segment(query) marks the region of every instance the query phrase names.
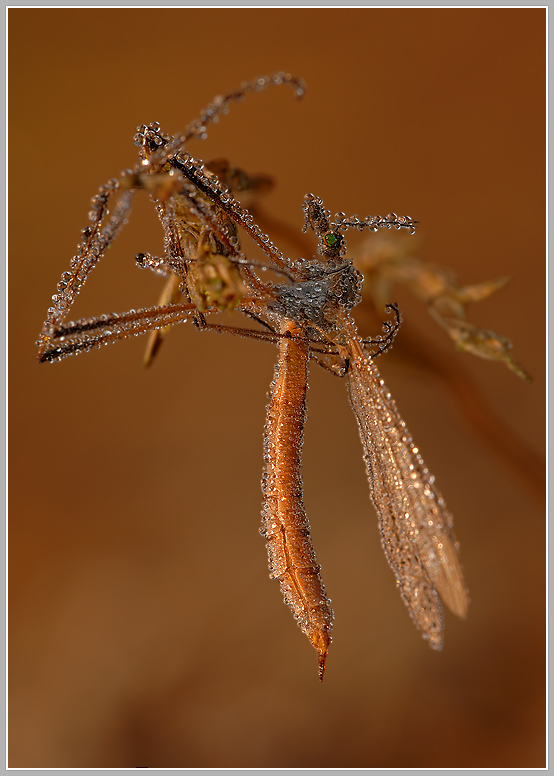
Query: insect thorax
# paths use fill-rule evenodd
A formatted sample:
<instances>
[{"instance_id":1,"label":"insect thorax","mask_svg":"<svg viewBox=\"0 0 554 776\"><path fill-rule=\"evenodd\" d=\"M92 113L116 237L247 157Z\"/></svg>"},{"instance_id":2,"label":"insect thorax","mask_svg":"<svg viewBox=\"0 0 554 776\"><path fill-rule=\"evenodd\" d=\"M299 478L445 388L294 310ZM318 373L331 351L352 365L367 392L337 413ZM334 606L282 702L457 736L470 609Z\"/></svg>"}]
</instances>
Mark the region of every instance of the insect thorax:
<instances>
[{"instance_id":1,"label":"insect thorax","mask_svg":"<svg viewBox=\"0 0 554 776\"><path fill-rule=\"evenodd\" d=\"M305 279L289 285L283 284L276 286L277 300L273 305L274 311L300 324L313 323L324 329L335 324L339 311L349 311L360 302L363 277L353 266L351 261L338 264L333 261L323 264L317 261L306 263L302 273Z\"/></svg>"}]
</instances>

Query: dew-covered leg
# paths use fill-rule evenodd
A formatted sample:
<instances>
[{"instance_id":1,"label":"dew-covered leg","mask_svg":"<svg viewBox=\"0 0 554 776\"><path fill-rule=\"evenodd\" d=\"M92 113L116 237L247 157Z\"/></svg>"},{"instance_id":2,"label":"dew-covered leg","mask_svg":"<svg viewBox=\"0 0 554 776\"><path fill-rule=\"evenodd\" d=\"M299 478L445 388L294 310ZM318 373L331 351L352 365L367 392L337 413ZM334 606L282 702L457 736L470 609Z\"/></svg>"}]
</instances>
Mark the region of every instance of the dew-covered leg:
<instances>
[{"instance_id":1,"label":"dew-covered leg","mask_svg":"<svg viewBox=\"0 0 554 776\"><path fill-rule=\"evenodd\" d=\"M188 303L151 307L119 314L112 313L95 318L83 319L62 325L53 332L48 343L44 347L39 357L39 362L55 362L71 355L76 355L104 345L112 344L125 338L163 329L188 320L198 312L194 304Z\"/></svg>"},{"instance_id":2,"label":"dew-covered leg","mask_svg":"<svg viewBox=\"0 0 554 776\"><path fill-rule=\"evenodd\" d=\"M120 198L108 223L104 226L105 220L109 213L108 206L109 201L119 187L119 182L115 179L100 187L98 194L92 199L89 217L92 223L81 231L82 238L77 251L71 262L69 271L63 273L57 287L56 294L52 297L53 305L47 310L47 316L37 343L39 360L44 360L42 356L48 348L56 330L60 327L89 275L126 222L131 206L133 191L125 191Z\"/></svg>"},{"instance_id":3,"label":"dew-covered leg","mask_svg":"<svg viewBox=\"0 0 554 776\"><path fill-rule=\"evenodd\" d=\"M240 101L250 93L263 91L269 86L290 85L294 90L295 96L300 99L303 95L306 87L302 80L288 73L280 72L269 77L265 76L259 77L250 82L244 82L240 88L223 96L217 96L202 113L199 118L188 125L184 137L185 142L195 136L203 139L206 135L206 125L217 121L220 117L228 112L230 103Z\"/></svg>"},{"instance_id":4,"label":"dew-covered leg","mask_svg":"<svg viewBox=\"0 0 554 776\"><path fill-rule=\"evenodd\" d=\"M299 625L319 653L319 675L322 680L334 616L324 588L310 534L310 529L303 502L303 491L301 473L301 453L306 412L306 400L309 351L307 344L291 339L284 339L280 342L278 359L273 380L264 433L264 466L262 483L263 499L261 534L266 538L271 577L279 579L281 590Z\"/></svg>"}]
</instances>

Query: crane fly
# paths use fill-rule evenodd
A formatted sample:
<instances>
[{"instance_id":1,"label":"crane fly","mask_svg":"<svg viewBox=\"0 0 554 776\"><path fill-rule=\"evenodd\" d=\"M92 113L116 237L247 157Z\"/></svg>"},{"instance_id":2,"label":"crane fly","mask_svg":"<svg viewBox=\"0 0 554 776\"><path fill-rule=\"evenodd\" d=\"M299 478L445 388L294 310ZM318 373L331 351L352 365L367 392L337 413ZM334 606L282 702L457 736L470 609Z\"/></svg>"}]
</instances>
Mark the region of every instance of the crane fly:
<instances>
[{"instance_id":1,"label":"crane fly","mask_svg":"<svg viewBox=\"0 0 554 776\"><path fill-rule=\"evenodd\" d=\"M382 545L412 619L433 648L442 648L443 618L441 600L458 616L465 617L468 600L452 528L452 518L375 365L375 358L389 348L399 328L402 316L394 303L387 306L392 318L384 323L381 335L365 340L358 333L351 311L361 300L362 276L346 258L346 230L406 229L413 234L417 223L407 216L346 217L342 212L332 218L320 198L308 193L304 201L304 231L312 230L317 240L317 258L292 260L283 255L237 198L245 191L255 195L269 185L267 176L251 176L222 160L203 163L184 149L189 140L206 136L206 125L227 112L230 103L270 85L290 84L300 97L305 87L298 78L283 73L244 84L239 90L215 99L185 133L174 137L164 134L157 123L139 127L135 140L140 149L139 163L99 189L70 270L62 275L37 344L39 360L52 362L138 334L150 333L146 362L151 363L171 326L190 320L196 327L277 343L278 358L271 387L264 431L262 534L266 541L271 578L278 579L284 599L301 628L318 652L318 677L323 678L334 617L310 535L310 528L303 501L301 458L306 410L308 368L310 360L345 380L349 399L358 423L371 497L378 515ZM149 308L66 322L67 314L89 275L127 221L135 194L146 190L156 207L164 232L164 255L137 254L137 264L167 278L160 303ZM222 325L212 321L220 312L236 311L258 324L256 328ZM249 234L264 256L257 260L241 252L239 229ZM272 271L274 281L262 280L260 269Z\"/></svg>"}]
</instances>

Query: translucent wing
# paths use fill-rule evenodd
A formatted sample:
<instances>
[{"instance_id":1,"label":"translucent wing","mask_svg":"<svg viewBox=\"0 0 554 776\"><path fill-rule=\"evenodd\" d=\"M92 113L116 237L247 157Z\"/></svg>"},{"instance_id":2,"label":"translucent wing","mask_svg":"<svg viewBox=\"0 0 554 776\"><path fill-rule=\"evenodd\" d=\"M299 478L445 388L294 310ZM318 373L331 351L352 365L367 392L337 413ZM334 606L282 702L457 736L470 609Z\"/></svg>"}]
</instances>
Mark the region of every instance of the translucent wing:
<instances>
[{"instance_id":1,"label":"translucent wing","mask_svg":"<svg viewBox=\"0 0 554 776\"><path fill-rule=\"evenodd\" d=\"M358 357L353 359L348 378L348 393L358 423L372 500L378 513L383 549L396 576L398 587L414 621L434 649L441 649L443 624L442 607L439 598L458 616L464 617L467 610L468 598L458 557L457 545L452 534L452 518L404 423L372 359Z\"/></svg>"}]
</instances>

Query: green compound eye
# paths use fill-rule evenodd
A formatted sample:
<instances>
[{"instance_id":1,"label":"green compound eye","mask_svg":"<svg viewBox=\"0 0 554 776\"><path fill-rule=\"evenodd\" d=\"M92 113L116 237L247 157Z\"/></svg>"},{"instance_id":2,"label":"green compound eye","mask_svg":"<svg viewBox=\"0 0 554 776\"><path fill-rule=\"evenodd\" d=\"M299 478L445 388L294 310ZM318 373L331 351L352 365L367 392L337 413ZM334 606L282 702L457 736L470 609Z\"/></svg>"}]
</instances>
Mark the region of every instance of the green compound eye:
<instances>
[{"instance_id":1,"label":"green compound eye","mask_svg":"<svg viewBox=\"0 0 554 776\"><path fill-rule=\"evenodd\" d=\"M324 242L325 242L327 246L331 247L337 243L340 239L340 237L333 233L329 233L324 236Z\"/></svg>"}]
</instances>

